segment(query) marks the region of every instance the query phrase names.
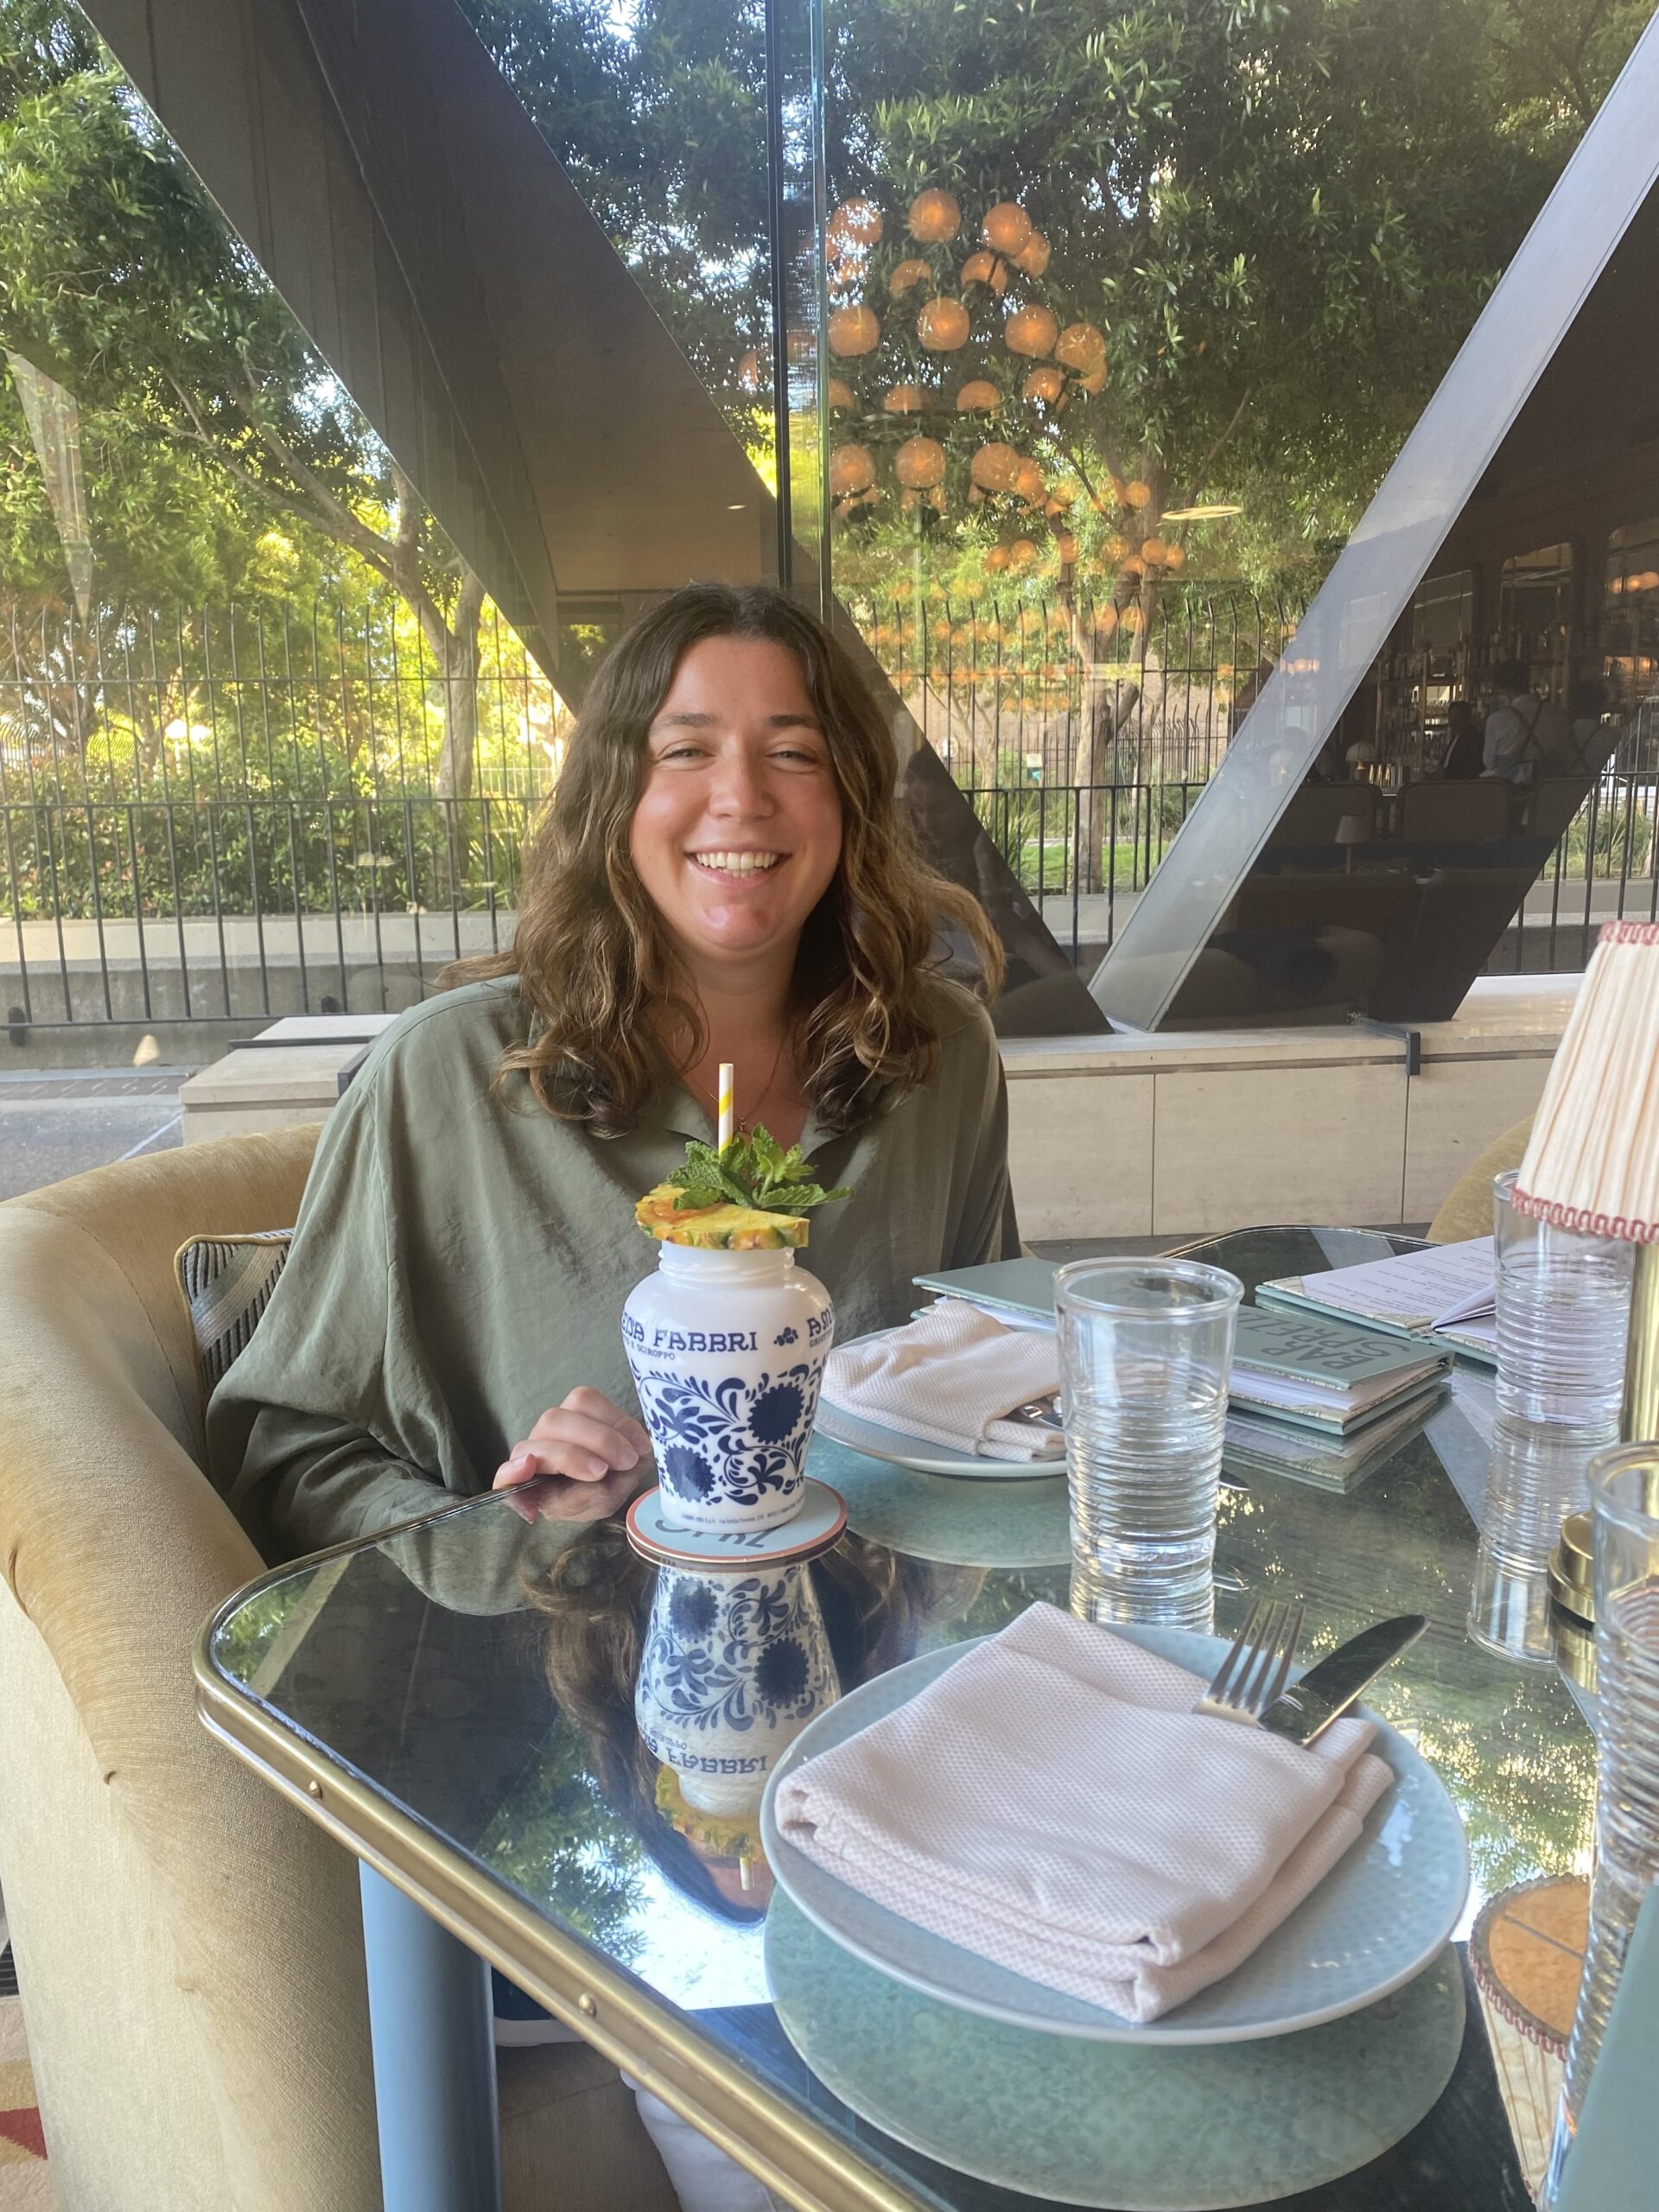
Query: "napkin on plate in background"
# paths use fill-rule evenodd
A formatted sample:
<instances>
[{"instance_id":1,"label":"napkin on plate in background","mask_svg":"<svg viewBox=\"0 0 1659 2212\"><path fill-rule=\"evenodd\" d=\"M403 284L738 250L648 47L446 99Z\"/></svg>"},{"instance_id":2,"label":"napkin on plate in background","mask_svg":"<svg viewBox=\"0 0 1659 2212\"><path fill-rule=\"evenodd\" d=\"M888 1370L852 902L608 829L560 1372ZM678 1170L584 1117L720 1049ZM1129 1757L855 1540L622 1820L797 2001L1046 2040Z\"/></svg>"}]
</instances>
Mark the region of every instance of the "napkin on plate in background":
<instances>
[{"instance_id":1,"label":"napkin on plate in background","mask_svg":"<svg viewBox=\"0 0 1659 2212\"><path fill-rule=\"evenodd\" d=\"M959 1298L937 1300L912 1322L833 1351L826 1363L820 1395L827 1403L859 1418L950 1447L1007 1462L1059 1457L1065 1448L1060 1432L1006 1419L1013 1408L1058 1390L1058 1346L1053 1332L1005 1325L989 1313Z\"/></svg>"},{"instance_id":2,"label":"napkin on plate in background","mask_svg":"<svg viewBox=\"0 0 1659 2212\"><path fill-rule=\"evenodd\" d=\"M1016 1973L1140 2023L1152 2021L1236 1967L1314 1889L1359 1835L1364 1815L1391 1783L1390 1769L1365 1749L1374 1731L1363 1719L1337 1721L1312 1748L1190 1709L1202 1679L1104 1629L1039 1603L891 1714L785 1775L776 1789L775 1820L790 1844L860 1892L921 1927Z\"/></svg>"}]
</instances>

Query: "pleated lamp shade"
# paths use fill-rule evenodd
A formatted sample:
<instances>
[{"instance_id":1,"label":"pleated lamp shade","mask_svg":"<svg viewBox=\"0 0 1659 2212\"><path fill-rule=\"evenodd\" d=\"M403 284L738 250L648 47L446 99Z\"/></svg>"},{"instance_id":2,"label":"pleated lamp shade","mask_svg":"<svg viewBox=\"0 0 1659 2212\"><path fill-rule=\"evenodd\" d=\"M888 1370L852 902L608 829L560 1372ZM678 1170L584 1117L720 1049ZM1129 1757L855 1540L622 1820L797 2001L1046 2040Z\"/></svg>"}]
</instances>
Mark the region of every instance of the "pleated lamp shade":
<instances>
[{"instance_id":1,"label":"pleated lamp shade","mask_svg":"<svg viewBox=\"0 0 1659 2212\"><path fill-rule=\"evenodd\" d=\"M1572 1230L1649 1245L1659 1238L1659 925L1622 921L1605 925L1552 1065L1513 1192L1516 1210Z\"/></svg>"}]
</instances>

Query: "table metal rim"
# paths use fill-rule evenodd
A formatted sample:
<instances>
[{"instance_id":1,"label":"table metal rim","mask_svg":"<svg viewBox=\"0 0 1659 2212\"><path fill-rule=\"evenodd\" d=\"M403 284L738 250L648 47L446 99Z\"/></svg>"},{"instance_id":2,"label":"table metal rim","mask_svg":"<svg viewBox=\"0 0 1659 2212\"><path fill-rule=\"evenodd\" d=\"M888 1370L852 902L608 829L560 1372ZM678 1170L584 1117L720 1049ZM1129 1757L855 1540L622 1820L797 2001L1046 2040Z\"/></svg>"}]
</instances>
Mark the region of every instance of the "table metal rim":
<instances>
[{"instance_id":1,"label":"table metal rim","mask_svg":"<svg viewBox=\"0 0 1659 2212\"><path fill-rule=\"evenodd\" d=\"M421 1824L238 1689L214 1663L210 1646L226 1608L219 1608L198 1636L193 1655L199 1714L207 1730L310 1819L423 1907L439 1923L802 2212L925 2212L925 2201L864 2166L823 2126L779 2097L643 1993L630 1978L557 1930L528 1903L463 1860ZM337 1552L373 1548L375 1537L334 1548ZM251 1584L232 1605L276 1575Z\"/></svg>"}]
</instances>

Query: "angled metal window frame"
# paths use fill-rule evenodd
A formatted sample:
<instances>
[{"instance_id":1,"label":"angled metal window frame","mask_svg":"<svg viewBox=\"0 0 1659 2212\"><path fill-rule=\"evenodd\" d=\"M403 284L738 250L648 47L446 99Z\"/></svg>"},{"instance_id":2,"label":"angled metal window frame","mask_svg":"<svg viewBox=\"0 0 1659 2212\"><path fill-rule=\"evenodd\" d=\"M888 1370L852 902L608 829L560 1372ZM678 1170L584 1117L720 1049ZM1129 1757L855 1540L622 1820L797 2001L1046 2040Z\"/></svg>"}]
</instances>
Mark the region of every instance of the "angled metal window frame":
<instances>
[{"instance_id":1,"label":"angled metal window frame","mask_svg":"<svg viewBox=\"0 0 1659 2212\"><path fill-rule=\"evenodd\" d=\"M1090 983L1092 997L1114 1022L1135 1029L1157 1029L1289 801L1333 730L1659 175L1659 14L1654 16L1318 594L1275 669Z\"/></svg>"}]
</instances>

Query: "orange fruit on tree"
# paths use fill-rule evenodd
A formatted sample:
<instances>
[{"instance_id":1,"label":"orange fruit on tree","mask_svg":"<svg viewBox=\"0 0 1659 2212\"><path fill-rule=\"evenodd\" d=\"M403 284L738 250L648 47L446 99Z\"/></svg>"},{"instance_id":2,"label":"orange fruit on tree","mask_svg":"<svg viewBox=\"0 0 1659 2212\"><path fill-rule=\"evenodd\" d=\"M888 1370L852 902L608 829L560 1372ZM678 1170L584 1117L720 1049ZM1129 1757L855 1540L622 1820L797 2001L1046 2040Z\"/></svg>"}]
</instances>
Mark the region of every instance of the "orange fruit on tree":
<instances>
[{"instance_id":1,"label":"orange fruit on tree","mask_svg":"<svg viewBox=\"0 0 1659 2212\"><path fill-rule=\"evenodd\" d=\"M1028 538L1021 537L1014 541L1009 548L1010 565L1020 566L1027 565L1035 561L1038 556L1038 549L1034 542Z\"/></svg>"},{"instance_id":2,"label":"orange fruit on tree","mask_svg":"<svg viewBox=\"0 0 1659 2212\"><path fill-rule=\"evenodd\" d=\"M969 331L969 315L958 300L943 295L925 303L918 315L917 333L923 346L931 352L955 351L965 343Z\"/></svg>"},{"instance_id":3,"label":"orange fruit on tree","mask_svg":"<svg viewBox=\"0 0 1659 2212\"><path fill-rule=\"evenodd\" d=\"M844 411L852 410L855 404L855 396L849 385L842 378L831 377L827 381L826 392L827 403L830 410Z\"/></svg>"},{"instance_id":4,"label":"orange fruit on tree","mask_svg":"<svg viewBox=\"0 0 1659 2212\"><path fill-rule=\"evenodd\" d=\"M1137 632L1142 628L1144 620L1142 610L1138 602L1132 601L1123 608L1121 620L1122 627L1131 632Z\"/></svg>"},{"instance_id":5,"label":"orange fruit on tree","mask_svg":"<svg viewBox=\"0 0 1659 2212\"><path fill-rule=\"evenodd\" d=\"M1005 492L1013 490L1016 474L1020 465L1020 458L1013 448L1003 442L993 442L982 446L974 453L970 464L970 476L973 482L987 491Z\"/></svg>"},{"instance_id":6,"label":"orange fruit on tree","mask_svg":"<svg viewBox=\"0 0 1659 2212\"><path fill-rule=\"evenodd\" d=\"M1022 396L1028 403L1052 404L1061 397L1065 389L1064 372L1051 363L1045 363L1032 369L1026 377L1021 386Z\"/></svg>"},{"instance_id":7,"label":"orange fruit on tree","mask_svg":"<svg viewBox=\"0 0 1659 2212\"><path fill-rule=\"evenodd\" d=\"M1106 360L1106 343L1104 335L1094 324L1077 322L1068 326L1058 336L1053 349L1055 358L1069 367L1086 375L1103 367Z\"/></svg>"},{"instance_id":8,"label":"orange fruit on tree","mask_svg":"<svg viewBox=\"0 0 1659 2212\"><path fill-rule=\"evenodd\" d=\"M1142 480L1135 479L1125 484L1122 496L1126 505L1135 510L1143 509L1151 504L1153 495L1150 486Z\"/></svg>"},{"instance_id":9,"label":"orange fruit on tree","mask_svg":"<svg viewBox=\"0 0 1659 2212\"><path fill-rule=\"evenodd\" d=\"M1077 380L1077 389L1090 395L1096 394L1104 388L1107 379L1107 365L1103 362L1097 369L1082 376Z\"/></svg>"},{"instance_id":10,"label":"orange fruit on tree","mask_svg":"<svg viewBox=\"0 0 1659 2212\"><path fill-rule=\"evenodd\" d=\"M1113 534L1105 538L1101 548L1102 556L1106 561L1114 562L1121 560L1128 550L1127 539L1120 534Z\"/></svg>"},{"instance_id":11,"label":"orange fruit on tree","mask_svg":"<svg viewBox=\"0 0 1659 2212\"><path fill-rule=\"evenodd\" d=\"M874 483L875 466L868 449L861 444L849 443L836 447L830 454L829 462L829 483L832 496L849 497L864 493Z\"/></svg>"},{"instance_id":12,"label":"orange fruit on tree","mask_svg":"<svg viewBox=\"0 0 1659 2212\"><path fill-rule=\"evenodd\" d=\"M1009 566L1009 556L1007 549L1004 545L997 544L989 548L985 555L984 564L987 569L995 572L1004 570Z\"/></svg>"},{"instance_id":13,"label":"orange fruit on tree","mask_svg":"<svg viewBox=\"0 0 1659 2212\"><path fill-rule=\"evenodd\" d=\"M895 414L906 414L923 411L931 404L931 395L925 388L915 384L906 383L891 387L884 396L882 403L884 411Z\"/></svg>"},{"instance_id":14,"label":"orange fruit on tree","mask_svg":"<svg viewBox=\"0 0 1659 2212\"><path fill-rule=\"evenodd\" d=\"M1012 353L1039 359L1052 353L1060 330L1056 316L1047 308L1033 304L1017 308L1005 319L1002 333L1004 343Z\"/></svg>"},{"instance_id":15,"label":"orange fruit on tree","mask_svg":"<svg viewBox=\"0 0 1659 2212\"><path fill-rule=\"evenodd\" d=\"M1058 557L1063 563L1074 563L1078 556L1078 540L1071 531L1059 531L1055 534L1055 548Z\"/></svg>"},{"instance_id":16,"label":"orange fruit on tree","mask_svg":"<svg viewBox=\"0 0 1659 2212\"><path fill-rule=\"evenodd\" d=\"M1166 560L1168 549L1164 540L1154 534L1144 540L1140 550L1144 562L1150 565L1163 565Z\"/></svg>"},{"instance_id":17,"label":"orange fruit on tree","mask_svg":"<svg viewBox=\"0 0 1659 2212\"><path fill-rule=\"evenodd\" d=\"M1173 574L1185 567L1187 556L1185 548L1177 543L1167 546L1165 556L1165 565Z\"/></svg>"},{"instance_id":18,"label":"orange fruit on tree","mask_svg":"<svg viewBox=\"0 0 1659 2212\"><path fill-rule=\"evenodd\" d=\"M826 238L842 248L870 246L880 241L885 226L880 210L873 200L860 196L844 203L830 214L826 226Z\"/></svg>"},{"instance_id":19,"label":"orange fruit on tree","mask_svg":"<svg viewBox=\"0 0 1659 2212\"><path fill-rule=\"evenodd\" d=\"M964 286L971 283L988 283L999 296L1005 291L1007 283L1007 268L1001 257L987 251L978 251L969 257L961 271L961 282Z\"/></svg>"},{"instance_id":20,"label":"orange fruit on tree","mask_svg":"<svg viewBox=\"0 0 1659 2212\"><path fill-rule=\"evenodd\" d=\"M1103 638L1110 637L1117 629L1119 619L1116 607L1109 601L1099 608L1096 615L1094 626L1096 634Z\"/></svg>"},{"instance_id":21,"label":"orange fruit on tree","mask_svg":"<svg viewBox=\"0 0 1659 2212\"><path fill-rule=\"evenodd\" d=\"M957 395L956 406L959 412L994 412L1001 405L1002 396L998 387L988 379L970 379L963 385Z\"/></svg>"},{"instance_id":22,"label":"orange fruit on tree","mask_svg":"<svg viewBox=\"0 0 1659 2212\"><path fill-rule=\"evenodd\" d=\"M919 242L928 244L944 243L956 237L960 229L962 218L959 203L952 194L941 188L931 187L918 194L912 200L907 213L907 226L910 235Z\"/></svg>"},{"instance_id":23,"label":"orange fruit on tree","mask_svg":"<svg viewBox=\"0 0 1659 2212\"><path fill-rule=\"evenodd\" d=\"M946 460L944 447L933 438L918 435L906 440L898 449L893 457L894 474L900 484L910 488L927 488L940 483L945 472Z\"/></svg>"},{"instance_id":24,"label":"orange fruit on tree","mask_svg":"<svg viewBox=\"0 0 1659 2212\"><path fill-rule=\"evenodd\" d=\"M861 357L874 350L880 340L880 323L874 310L866 305L842 307L832 311L827 319L826 334L830 352L840 358Z\"/></svg>"},{"instance_id":25,"label":"orange fruit on tree","mask_svg":"<svg viewBox=\"0 0 1659 2212\"><path fill-rule=\"evenodd\" d=\"M993 206L985 214L981 232L982 242L995 251L1010 257L1016 257L1027 247L1033 235L1033 226L1024 209L1014 201L1003 201Z\"/></svg>"},{"instance_id":26,"label":"orange fruit on tree","mask_svg":"<svg viewBox=\"0 0 1659 2212\"><path fill-rule=\"evenodd\" d=\"M1033 459L1027 458L1020 460L1011 487L1016 494L1033 505L1041 504L1046 492L1046 482L1040 466Z\"/></svg>"},{"instance_id":27,"label":"orange fruit on tree","mask_svg":"<svg viewBox=\"0 0 1659 2212\"><path fill-rule=\"evenodd\" d=\"M899 298L919 284L931 281L932 273L927 263L920 258L911 257L901 261L892 270L887 280L887 289L890 296Z\"/></svg>"},{"instance_id":28,"label":"orange fruit on tree","mask_svg":"<svg viewBox=\"0 0 1659 2212\"><path fill-rule=\"evenodd\" d=\"M1041 232L1033 229L1025 245L1013 257L1015 264L1024 273L1033 277L1040 277L1045 272L1050 258L1051 250L1048 241Z\"/></svg>"}]
</instances>

